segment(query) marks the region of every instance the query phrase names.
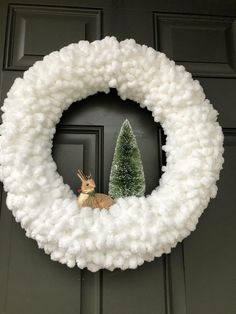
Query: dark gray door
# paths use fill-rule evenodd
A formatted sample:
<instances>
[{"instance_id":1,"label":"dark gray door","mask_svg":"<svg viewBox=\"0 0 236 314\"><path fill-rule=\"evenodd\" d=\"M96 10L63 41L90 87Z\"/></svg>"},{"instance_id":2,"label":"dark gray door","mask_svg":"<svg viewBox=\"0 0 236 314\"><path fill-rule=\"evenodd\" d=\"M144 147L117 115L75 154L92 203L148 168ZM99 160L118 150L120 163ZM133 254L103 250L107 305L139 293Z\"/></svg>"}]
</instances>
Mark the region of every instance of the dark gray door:
<instances>
[{"instance_id":1,"label":"dark gray door","mask_svg":"<svg viewBox=\"0 0 236 314\"><path fill-rule=\"evenodd\" d=\"M5 194L1 188L0 244L0 314L122 314L236 314L236 254L235 249L236 231L235 227L236 219L236 108L235 104L236 90L236 31L235 27L236 7L234 1L206 0L181 1L161 0L120 0L116 1L96 0L89 1L63 0L40 1L28 0L14 1L0 0L0 15L1 103L16 77L22 75L34 62L50 52L70 43L85 39L90 40L99 39L106 35L114 35L120 40L127 38L133 38L139 43L151 46L164 52L178 63L183 64L202 84L208 97L220 113L219 120L224 129L225 141L225 163L219 184L219 192L217 198L212 201L200 220L197 230L167 256L157 259L151 263L147 263L135 270L91 273L86 270L72 269L54 262L38 248L35 242L25 237L24 233L5 206ZM73 104L64 114L58 127L54 142L53 156L65 181L75 192L79 184L75 175L77 167L92 171L100 191L107 191L110 168L117 134L121 125L126 117L130 120L140 148L143 160L148 193L157 185L160 176L162 135L160 126L153 122L151 114L130 101L122 101L113 90L109 95L98 94Z\"/></svg>"}]
</instances>

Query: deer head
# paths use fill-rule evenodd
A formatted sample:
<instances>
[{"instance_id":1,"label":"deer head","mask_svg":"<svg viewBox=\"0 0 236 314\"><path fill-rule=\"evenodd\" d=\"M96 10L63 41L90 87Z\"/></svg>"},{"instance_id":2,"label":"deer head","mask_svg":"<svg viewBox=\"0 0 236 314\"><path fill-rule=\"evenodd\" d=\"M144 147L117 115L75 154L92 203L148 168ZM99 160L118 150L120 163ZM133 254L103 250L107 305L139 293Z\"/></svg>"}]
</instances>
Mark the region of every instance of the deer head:
<instances>
[{"instance_id":1,"label":"deer head","mask_svg":"<svg viewBox=\"0 0 236 314\"><path fill-rule=\"evenodd\" d=\"M81 192L86 194L90 193L94 191L96 187L96 185L91 175L91 174L87 176L88 175L84 175L84 173L80 170L78 168L77 175L82 183L81 188Z\"/></svg>"}]
</instances>

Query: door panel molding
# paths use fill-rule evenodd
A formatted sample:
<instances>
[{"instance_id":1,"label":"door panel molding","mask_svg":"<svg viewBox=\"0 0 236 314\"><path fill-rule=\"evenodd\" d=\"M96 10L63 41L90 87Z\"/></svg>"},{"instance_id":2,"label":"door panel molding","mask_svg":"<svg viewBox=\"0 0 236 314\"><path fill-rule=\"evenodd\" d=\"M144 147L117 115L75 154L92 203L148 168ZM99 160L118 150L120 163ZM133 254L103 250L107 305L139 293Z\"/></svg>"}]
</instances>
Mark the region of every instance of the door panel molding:
<instances>
[{"instance_id":1,"label":"door panel molding","mask_svg":"<svg viewBox=\"0 0 236 314\"><path fill-rule=\"evenodd\" d=\"M42 59L44 55L68 45L68 44L82 40L87 40L92 41L97 39L101 39L102 33L102 9L75 8L56 6L28 5L10 4L8 9L7 30L6 43L5 47L4 70L26 70L38 60Z\"/></svg>"},{"instance_id":2,"label":"door panel molding","mask_svg":"<svg viewBox=\"0 0 236 314\"><path fill-rule=\"evenodd\" d=\"M226 17L186 14L177 14L173 13L169 14L163 13L153 12L154 26L154 36L155 48L165 53L171 59L182 65L195 76L204 77L236 77L236 31L235 24L236 18L232 17Z\"/></svg>"},{"instance_id":3,"label":"door panel molding","mask_svg":"<svg viewBox=\"0 0 236 314\"><path fill-rule=\"evenodd\" d=\"M58 171L62 176L65 182L69 184L72 189L77 193L76 189L80 183L76 175L77 169L80 168L86 172L91 172L96 184L98 192L103 192L104 186L104 130L103 126L93 126L88 125L84 126L78 125L61 125L59 124L56 129L56 133L53 142L53 157L58 166ZM70 168L66 167L66 163L70 165ZM77 159L74 158L78 155Z\"/></svg>"}]
</instances>

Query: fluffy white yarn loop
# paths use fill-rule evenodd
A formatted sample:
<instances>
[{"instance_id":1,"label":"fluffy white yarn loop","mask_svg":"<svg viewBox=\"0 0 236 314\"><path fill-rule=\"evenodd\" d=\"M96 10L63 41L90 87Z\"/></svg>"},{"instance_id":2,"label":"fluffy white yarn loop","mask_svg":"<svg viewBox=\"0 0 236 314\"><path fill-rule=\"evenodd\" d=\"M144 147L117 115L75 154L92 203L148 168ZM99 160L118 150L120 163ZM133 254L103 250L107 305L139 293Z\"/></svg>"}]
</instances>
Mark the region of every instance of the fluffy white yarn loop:
<instances>
[{"instance_id":1,"label":"fluffy white yarn loop","mask_svg":"<svg viewBox=\"0 0 236 314\"><path fill-rule=\"evenodd\" d=\"M7 205L28 236L36 240L38 244L51 258L72 267L76 265L94 271L104 268L111 270L118 268L124 269L135 268L143 263L170 251L177 243L190 234L195 228L199 218L211 198L215 197L217 189L216 185L223 162L223 137L221 128L216 120L217 113L207 99L198 81L192 79L191 74L185 71L184 66L178 66L163 54L149 47L136 44L132 39L119 42L113 37L107 37L102 40L93 42L81 41L63 48L44 57L43 61L36 62L24 75L23 79L17 78L7 95L3 107L0 143L1 147L1 179L7 192ZM119 199L110 211L88 208L78 208L76 197L57 172L56 167L51 155L52 141L55 131L55 126L64 111L74 102L100 91L108 93L110 88L116 88L122 99L131 99L151 111L155 121L161 123L167 136L167 141L164 147L167 157L167 164L163 169L164 173L157 188L148 197Z\"/></svg>"}]
</instances>

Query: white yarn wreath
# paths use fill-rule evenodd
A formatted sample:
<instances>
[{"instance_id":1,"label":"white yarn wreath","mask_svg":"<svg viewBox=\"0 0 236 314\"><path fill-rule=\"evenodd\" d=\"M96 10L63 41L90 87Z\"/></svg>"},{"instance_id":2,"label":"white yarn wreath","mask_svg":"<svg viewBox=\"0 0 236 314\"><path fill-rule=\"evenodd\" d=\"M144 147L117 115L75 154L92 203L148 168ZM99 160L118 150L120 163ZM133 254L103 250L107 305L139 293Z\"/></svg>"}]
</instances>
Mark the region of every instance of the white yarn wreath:
<instances>
[{"instance_id":1,"label":"white yarn wreath","mask_svg":"<svg viewBox=\"0 0 236 314\"><path fill-rule=\"evenodd\" d=\"M176 65L163 54L149 47L139 45L132 39L119 42L113 36L90 43L85 40L65 47L44 57L25 72L23 78L17 78L4 100L1 130L1 179L7 192L7 206L24 229L28 237L35 239L40 247L55 260L72 267L87 268L93 272L103 268L111 270L118 268L124 269L134 268L163 254L167 253L194 230L200 216L211 198L215 198L217 191L216 184L223 161L223 139L222 130L217 121L217 113L207 99L198 81L193 79L183 66ZM76 196L58 173L51 155L53 137L55 133L55 127L63 113L73 102L80 100L98 92L108 93L110 88L116 88L122 99L130 99L151 111L155 121L160 122L168 139L163 147L167 157L167 164L163 169L164 173L161 178L158 187L147 197L130 197L118 200L109 211L104 209L78 208Z\"/></svg>"}]
</instances>

